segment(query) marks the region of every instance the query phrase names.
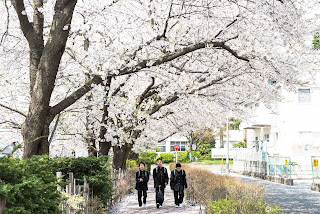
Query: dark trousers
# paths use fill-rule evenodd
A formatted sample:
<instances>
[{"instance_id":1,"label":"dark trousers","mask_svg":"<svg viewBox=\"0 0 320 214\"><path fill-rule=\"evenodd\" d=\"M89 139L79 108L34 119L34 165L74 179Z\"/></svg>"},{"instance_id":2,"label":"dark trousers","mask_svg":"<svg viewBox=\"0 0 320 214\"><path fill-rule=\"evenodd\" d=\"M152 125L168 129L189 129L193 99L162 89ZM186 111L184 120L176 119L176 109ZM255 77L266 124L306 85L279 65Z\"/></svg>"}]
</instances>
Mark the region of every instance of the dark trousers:
<instances>
[{"instance_id":1,"label":"dark trousers","mask_svg":"<svg viewBox=\"0 0 320 214\"><path fill-rule=\"evenodd\" d=\"M184 196L184 191L174 191L175 204L177 205L182 204Z\"/></svg>"},{"instance_id":2,"label":"dark trousers","mask_svg":"<svg viewBox=\"0 0 320 214\"><path fill-rule=\"evenodd\" d=\"M160 187L156 187L156 191L157 193L160 189L163 194L164 197L164 188ZM160 205L162 206L162 202Z\"/></svg>"},{"instance_id":3,"label":"dark trousers","mask_svg":"<svg viewBox=\"0 0 320 214\"><path fill-rule=\"evenodd\" d=\"M142 197L142 193L143 195L143 203L146 204L147 192L146 190L138 190L138 198L139 206L142 206L142 199L141 201Z\"/></svg>"}]
</instances>

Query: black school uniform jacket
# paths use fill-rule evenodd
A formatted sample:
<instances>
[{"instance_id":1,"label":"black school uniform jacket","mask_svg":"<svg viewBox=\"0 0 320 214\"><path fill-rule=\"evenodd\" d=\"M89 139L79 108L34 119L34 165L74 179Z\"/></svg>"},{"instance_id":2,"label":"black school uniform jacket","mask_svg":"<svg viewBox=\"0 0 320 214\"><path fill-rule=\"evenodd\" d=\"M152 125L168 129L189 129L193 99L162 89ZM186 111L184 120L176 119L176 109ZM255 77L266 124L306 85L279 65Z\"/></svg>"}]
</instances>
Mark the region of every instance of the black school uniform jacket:
<instances>
[{"instance_id":1,"label":"black school uniform jacket","mask_svg":"<svg viewBox=\"0 0 320 214\"><path fill-rule=\"evenodd\" d=\"M136 173L136 189L139 190L144 190L144 191L148 190L148 184L147 184L149 180L149 172L145 170L141 171L142 170L138 170ZM144 181L140 181L140 178L144 179L142 180Z\"/></svg>"},{"instance_id":2,"label":"black school uniform jacket","mask_svg":"<svg viewBox=\"0 0 320 214\"><path fill-rule=\"evenodd\" d=\"M165 188L165 183L167 183L168 185L169 179L168 172L166 168L165 167L161 167L161 169L158 165L153 171L154 185L155 188L159 186L160 184L161 186L161 188Z\"/></svg>"},{"instance_id":3,"label":"black school uniform jacket","mask_svg":"<svg viewBox=\"0 0 320 214\"><path fill-rule=\"evenodd\" d=\"M181 169L179 173L175 168L173 171L172 169L170 180L170 186L172 190L177 191L184 191L184 188L187 188L186 174L184 170Z\"/></svg>"}]
</instances>

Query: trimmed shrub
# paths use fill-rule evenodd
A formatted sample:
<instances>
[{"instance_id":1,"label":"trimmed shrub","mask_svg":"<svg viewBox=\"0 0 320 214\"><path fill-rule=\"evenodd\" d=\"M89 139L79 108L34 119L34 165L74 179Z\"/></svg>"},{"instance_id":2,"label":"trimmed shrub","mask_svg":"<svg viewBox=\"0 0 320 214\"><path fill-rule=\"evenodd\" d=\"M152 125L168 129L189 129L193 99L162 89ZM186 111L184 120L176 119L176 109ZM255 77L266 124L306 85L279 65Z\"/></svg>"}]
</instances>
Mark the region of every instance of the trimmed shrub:
<instances>
[{"instance_id":1,"label":"trimmed shrub","mask_svg":"<svg viewBox=\"0 0 320 214\"><path fill-rule=\"evenodd\" d=\"M82 184L85 176L93 191L94 195L98 197L102 202L106 204L108 199L112 196L112 183L109 178L109 169L106 162L108 157L104 156L100 157L78 158L50 158L47 156L33 156L32 158L22 160L15 158L0 158L0 197L5 198L7 202L5 212L14 214L19 213L19 214L56 213L60 213L59 204L62 200L62 196L57 190L56 172L61 171L65 175L70 172L73 172L78 184ZM67 184L66 183L61 183L62 186Z\"/></svg>"},{"instance_id":2,"label":"trimmed shrub","mask_svg":"<svg viewBox=\"0 0 320 214\"><path fill-rule=\"evenodd\" d=\"M241 200L233 198L228 198L226 199L220 199L211 203L209 206L210 213L214 214L218 213L225 214L236 214L240 213L247 214L280 214L281 210L279 206L269 206L266 202L261 199L255 200L248 198L250 199L245 199Z\"/></svg>"},{"instance_id":3,"label":"trimmed shrub","mask_svg":"<svg viewBox=\"0 0 320 214\"><path fill-rule=\"evenodd\" d=\"M76 179L79 184L83 184L85 178L86 178L94 195L100 198L104 204L110 199L112 195L112 183L110 179L109 180L109 175L110 171L108 167L107 162L108 156L101 156L99 157L90 157L68 158L62 157L64 158L56 158L52 159L55 167L54 171L61 171L66 176L69 172L73 172Z\"/></svg>"},{"instance_id":4,"label":"trimmed shrub","mask_svg":"<svg viewBox=\"0 0 320 214\"><path fill-rule=\"evenodd\" d=\"M45 157L35 157L35 156L30 159L22 160L15 158L0 158L0 196L6 199L7 203L5 209L5 213L18 214L23 214L60 213L59 204L62 199L61 195L57 190L55 173L53 173L53 164Z\"/></svg>"},{"instance_id":5,"label":"trimmed shrub","mask_svg":"<svg viewBox=\"0 0 320 214\"><path fill-rule=\"evenodd\" d=\"M196 151L191 151L192 157L195 158L200 158L201 156L200 152Z\"/></svg>"},{"instance_id":6,"label":"trimmed shrub","mask_svg":"<svg viewBox=\"0 0 320 214\"><path fill-rule=\"evenodd\" d=\"M174 158L174 154L172 153L161 153L160 156L160 158L162 158L163 163L169 163L173 162Z\"/></svg>"},{"instance_id":7,"label":"trimmed shrub","mask_svg":"<svg viewBox=\"0 0 320 214\"><path fill-rule=\"evenodd\" d=\"M177 154L178 158L177 156L179 162L188 162L190 161L189 154L191 152L187 151L180 151L182 152L178 152Z\"/></svg>"},{"instance_id":8,"label":"trimmed shrub","mask_svg":"<svg viewBox=\"0 0 320 214\"><path fill-rule=\"evenodd\" d=\"M136 160L128 160L127 159L126 164L128 168L138 167L138 164Z\"/></svg>"}]
</instances>

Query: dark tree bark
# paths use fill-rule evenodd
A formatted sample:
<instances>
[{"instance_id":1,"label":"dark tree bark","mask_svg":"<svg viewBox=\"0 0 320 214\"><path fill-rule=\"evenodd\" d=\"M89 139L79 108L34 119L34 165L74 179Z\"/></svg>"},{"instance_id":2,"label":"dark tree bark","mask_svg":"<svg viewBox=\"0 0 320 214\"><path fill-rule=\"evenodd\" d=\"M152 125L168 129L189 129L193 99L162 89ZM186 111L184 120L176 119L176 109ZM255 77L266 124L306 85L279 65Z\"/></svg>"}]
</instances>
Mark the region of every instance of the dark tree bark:
<instances>
[{"instance_id":1,"label":"dark tree bark","mask_svg":"<svg viewBox=\"0 0 320 214\"><path fill-rule=\"evenodd\" d=\"M70 26L74 8L76 4L77 0L72 0L56 1L55 10L49 38L45 46L44 47L43 30L43 14L37 9L43 6L43 0L34 0L34 23L29 22L28 17L21 12L25 10L25 8L23 0L13 0L12 2L19 18L21 28L29 44L30 70L30 89L31 99L28 113L25 121L22 126L22 134L25 144L23 157L26 158L39 154L48 154L49 148L48 138L49 134L48 128L54 117L54 115L50 115L49 105L52 92L54 88L57 73L69 33ZM67 30L63 27L69 26Z\"/></svg>"},{"instance_id":2,"label":"dark tree bark","mask_svg":"<svg viewBox=\"0 0 320 214\"><path fill-rule=\"evenodd\" d=\"M128 159L129 153L130 153L132 148L132 144L129 144L125 143L125 144L120 147L121 146L114 146L113 149L114 156L113 157L113 168L117 170L121 169L124 170L126 169L126 160Z\"/></svg>"},{"instance_id":3,"label":"dark tree bark","mask_svg":"<svg viewBox=\"0 0 320 214\"><path fill-rule=\"evenodd\" d=\"M109 77L107 79L107 83L105 89L105 97L103 107L103 112L102 116L100 129L99 134L99 155L108 155L111 148L111 142L106 140L105 136L107 132L107 130L106 126L108 122L109 110L109 102L108 98L109 96L112 79L113 78Z\"/></svg>"},{"instance_id":4,"label":"dark tree bark","mask_svg":"<svg viewBox=\"0 0 320 214\"><path fill-rule=\"evenodd\" d=\"M128 159L133 159L137 160L139 158L139 154L132 151L131 151L128 156Z\"/></svg>"},{"instance_id":5,"label":"dark tree bark","mask_svg":"<svg viewBox=\"0 0 320 214\"><path fill-rule=\"evenodd\" d=\"M93 122L92 124L90 114L92 111L92 104L91 106L92 98L92 94L90 91L86 97L86 105L87 103L86 110L86 131L85 140L87 144L88 152L88 156L91 157L97 157L97 149L96 144L95 135L93 127Z\"/></svg>"}]
</instances>

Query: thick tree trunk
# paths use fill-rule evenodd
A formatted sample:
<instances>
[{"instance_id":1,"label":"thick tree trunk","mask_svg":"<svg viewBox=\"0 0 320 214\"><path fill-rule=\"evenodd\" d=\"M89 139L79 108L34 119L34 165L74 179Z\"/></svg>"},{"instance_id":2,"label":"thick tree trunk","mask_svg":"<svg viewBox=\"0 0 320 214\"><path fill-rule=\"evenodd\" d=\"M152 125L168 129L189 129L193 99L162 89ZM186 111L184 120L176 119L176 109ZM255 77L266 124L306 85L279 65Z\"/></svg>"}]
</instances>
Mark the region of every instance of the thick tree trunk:
<instances>
[{"instance_id":1,"label":"thick tree trunk","mask_svg":"<svg viewBox=\"0 0 320 214\"><path fill-rule=\"evenodd\" d=\"M107 132L107 130L106 126L108 122L109 110L110 102L109 104L108 96L110 92L110 87L112 79L113 78L109 77L107 79L107 83L105 89L105 96L103 108L103 112L99 134L99 155L108 155L112 145L111 146L111 142L106 140L105 136Z\"/></svg>"},{"instance_id":2,"label":"thick tree trunk","mask_svg":"<svg viewBox=\"0 0 320 214\"><path fill-rule=\"evenodd\" d=\"M5 199L1 199L0 197L0 214L4 214L4 209L6 206L6 200Z\"/></svg>"},{"instance_id":3,"label":"thick tree trunk","mask_svg":"<svg viewBox=\"0 0 320 214\"><path fill-rule=\"evenodd\" d=\"M30 104L30 108L29 112L33 112L28 115L23 125L21 130L23 138L25 143L24 148L23 158L28 158L34 155L40 155L49 154L49 144L48 140L49 134L49 126L52 121L51 116L48 120L46 113L43 109L47 109L44 105L38 108L32 107L35 105ZM35 110L38 109L38 113L37 110Z\"/></svg>"},{"instance_id":4,"label":"thick tree trunk","mask_svg":"<svg viewBox=\"0 0 320 214\"><path fill-rule=\"evenodd\" d=\"M132 145L130 144L125 144L120 147L118 146L114 146L113 149L114 156L113 157L113 168L117 170L121 169L125 170L126 168L126 161L128 158L130 152L132 148Z\"/></svg>"},{"instance_id":5,"label":"thick tree trunk","mask_svg":"<svg viewBox=\"0 0 320 214\"><path fill-rule=\"evenodd\" d=\"M139 157L139 154L132 151L131 151L128 156L128 159L136 159L136 161Z\"/></svg>"},{"instance_id":6,"label":"thick tree trunk","mask_svg":"<svg viewBox=\"0 0 320 214\"><path fill-rule=\"evenodd\" d=\"M109 142L101 142L100 140L99 147L100 151L99 149L99 155L108 155L112 145L111 142L107 141Z\"/></svg>"},{"instance_id":7,"label":"thick tree trunk","mask_svg":"<svg viewBox=\"0 0 320 214\"><path fill-rule=\"evenodd\" d=\"M34 11L33 22L30 22L27 16L22 13L25 9L24 1L18 0L11 0L16 12L20 23L20 27L29 44L30 80L30 93L31 97L28 114L21 128L22 135L25 143L24 148L23 158L28 158L34 155L49 154L49 148L48 138L49 132L49 126L56 114L50 114L50 101L62 55L63 55L70 28L65 29L65 26L70 26L74 9L77 2L77 0L56 1L53 19L49 37L46 44L44 45L43 33L44 15L39 8L43 7L43 2L39 0L34 0Z\"/></svg>"},{"instance_id":8,"label":"thick tree trunk","mask_svg":"<svg viewBox=\"0 0 320 214\"><path fill-rule=\"evenodd\" d=\"M88 148L88 156L91 157L97 157L97 153L96 142L94 138L89 138L88 140L87 138Z\"/></svg>"}]
</instances>

